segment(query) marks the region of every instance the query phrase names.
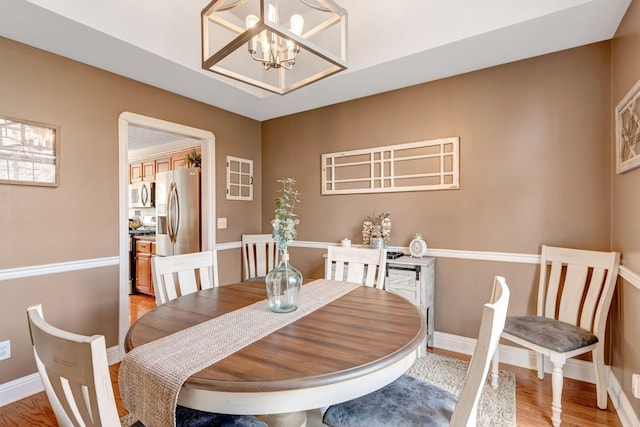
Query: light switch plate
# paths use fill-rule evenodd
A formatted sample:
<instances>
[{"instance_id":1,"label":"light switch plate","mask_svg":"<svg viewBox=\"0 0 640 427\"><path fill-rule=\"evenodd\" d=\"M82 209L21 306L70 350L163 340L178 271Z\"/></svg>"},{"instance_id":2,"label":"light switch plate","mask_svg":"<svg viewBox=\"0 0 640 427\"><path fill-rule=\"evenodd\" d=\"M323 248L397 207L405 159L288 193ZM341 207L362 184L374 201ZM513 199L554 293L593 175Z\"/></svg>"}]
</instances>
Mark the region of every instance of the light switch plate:
<instances>
[{"instance_id":1,"label":"light switch plate","mask_svg":"<svg viewBox=\"0 0 640 427\"><path fill-rule=\"evenodd\" d=\"M635 398L640 399L640 374L632 374L632 392Z\"/></svg>"},{"instance_id":2,"label":"light switch plate","mask_svg":"<svg viewBox=\"0 0 640 427\"><path fill-rule=\"evenodd\" d=\"M227 227L227 218L218 218L217 221L217 228L220 229L226 229Z\"/></svg>"}]
</instances>

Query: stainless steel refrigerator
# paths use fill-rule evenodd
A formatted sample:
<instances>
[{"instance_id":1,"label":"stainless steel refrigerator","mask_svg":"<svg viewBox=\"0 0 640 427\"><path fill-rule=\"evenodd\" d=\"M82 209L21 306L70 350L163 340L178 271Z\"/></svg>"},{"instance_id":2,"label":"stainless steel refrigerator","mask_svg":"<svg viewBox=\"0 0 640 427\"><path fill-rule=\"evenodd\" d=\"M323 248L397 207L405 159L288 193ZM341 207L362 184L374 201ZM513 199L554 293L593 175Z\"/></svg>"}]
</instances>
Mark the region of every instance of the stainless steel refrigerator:
<instances>
[{"instance_id":1,"label":"stainless steel refrigerator","mask_svg":"<svg viewBox=\"0 0 640 427\"><path fill-rule=\"evenodd\" d=\"M200 168L190 168L156 173L156 255L165 256L196 252L200 252Z\"/></svg>"}]
</instances>

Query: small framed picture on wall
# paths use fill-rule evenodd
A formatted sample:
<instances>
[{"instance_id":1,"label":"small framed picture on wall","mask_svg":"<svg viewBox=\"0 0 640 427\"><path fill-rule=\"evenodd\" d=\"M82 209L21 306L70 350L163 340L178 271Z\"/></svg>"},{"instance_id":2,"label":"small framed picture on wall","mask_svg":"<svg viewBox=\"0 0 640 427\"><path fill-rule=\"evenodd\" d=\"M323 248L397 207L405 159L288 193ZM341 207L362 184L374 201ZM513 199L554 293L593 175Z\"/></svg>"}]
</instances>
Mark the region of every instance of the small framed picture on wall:
<instances>
[{"instance_id":1,"label":"small framed picture on wall","mask_svg":"<svg viewBox=\"0 0 640 427\"><path fill-rule=\"evenodd\" d=\"M638 81L617 106L615 110L616 144L616 171L618 174L626 172L640 166L640 81Z\"/></svg>"},{"instance_id":2,"label":"small framed picture on wall","mask_svg":"<svg viewBox=\"0 0 640 427\"><path fill-rule=\"evenodd\" d=\"M57 187L59 174L59 128L53 125L6 117L0 117L0 184L15 184Z\"/></svg>"}]
</instances>

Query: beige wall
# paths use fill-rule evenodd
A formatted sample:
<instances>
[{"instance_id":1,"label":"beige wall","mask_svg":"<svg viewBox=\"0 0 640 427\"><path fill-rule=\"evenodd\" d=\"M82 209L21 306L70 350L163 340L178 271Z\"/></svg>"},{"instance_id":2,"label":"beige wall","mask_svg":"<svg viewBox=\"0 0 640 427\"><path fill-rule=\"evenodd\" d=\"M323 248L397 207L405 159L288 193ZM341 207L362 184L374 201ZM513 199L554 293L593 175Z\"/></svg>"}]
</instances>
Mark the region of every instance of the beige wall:
<instances>
[{"instance_id":1,"label":"beige wall","mask_svg":"<svg viewBox=\"0 0 640 427\"><path fill-rule=\"evenodd\" d=\"M612 248L622 253L622 264L636 273L640 273L640 207L638 193L640 186L640 173L638 169L621 174L615 174L615 165L612 161L612 210L613 214L612 229ZM631 396L631 373L640 373L640 342L638 342L638 325L640 325L640 289L621 279L614 305L613 317L616 333L612 335L615 339L614 346L613 370L627 395ZM634 1L630 6L612 42L612 112L621 100L640 78L640 58L638 54L640 47L640 3ZM636 414L640 414L640 402L631 397L630 400ZM615 126L612 124L612 156L615 160Z\"/></svg>"},{"instance_id":2,"label":"beige wall","mask_svg":"<svg viewBox=\"0 0 640 427\"><path fill-rule=\"evenodd\" d=\"M127 111L210 131L216 136L216 164L217 216L228 217L228 229L217 231L217 242L239 241L242 232L259 230L261 226L261 187L257 186L253 202L228 202L225 198L225 156L232 155L255 160L256 174L261 174L260 127L259 122L8 40L0 37L0 94L0 115L53 124L60 126L60 186L55 188L9 185L0 185L0 270L106 257L118 256L118 115ZM25 309L28 304L43 302L46 317L63 327L82 333L100 333L106 335L108 347L117 345L118 303L118 267L92 269L74 273L45 275L27 279L0 281L0 340L10 339L12 343L12 359L0 362L0 384L36 372L28 343ZM225 283L240 280L240 251L228 251L221 262L221 281ZM205 213L214 218L216 213Z\"/></svg>"},{"instance_id":3,"label":"beige wall","mask_svg":"<svg viewBox=\"0 0 640 427\"><path fill-rule=\"evenodd\" d=\"M117 116L128 111L211 131L216 135L217 217L228 217L228 230L217 230L218 243L238 241L242 232L269 232L278 177L297 177L301 194L299 240L335 243L346 236L359 244L362 218L374 212L390 212L393 224L391 245L406 246L416 232L421 232L431 248L526 253L538 253L540 244L621 250L624 264L640 272L636 193L640 171L617 175L611 169L612 108L639 77L640 6L633 2L613 42L604 42L509 64L260 123L57 56L0 38L0 94L0 114L59 125L61 129L60 188L0 185L0 269L114 256L118 254L118 159ZM12 339L12 359L0 362L0 384L36 372L30 353L24 310L29 303L45 302L45 315L60 326L81 333L105 333L108 346L117 344L117 266L0 282L0 340ZM320 195L320 157L322 153L459 135L461 143L461 190L370 195L328 196ZM512 288L511 314L535 308L536 265L440 258L437 262L436 293L436 330L464 336L476 337L481 304L488 299L491 276L504 274ZM640 372L640 346L634 345L640 292L628 283L621 283L614 308L612 341L614 369L630 397L630 372ZM226 154L254 159L256 183L253 203L224 200L224 162ZM322 276L322 249L292 248L292 262L308 277ZM240 279L240 259L237 250L220 253L221 283Z\"/></svg>"},{"instance_id":4,"label":"beige wall","mask_svg":"<svg viewBox=\"0 0 640 427\"><path fill-rule=\"evenodd\" d=\"M264 169L263 228L268 231L278 178L290 176L298 179L301 198L299 240L337 242L345 236L360 244L362 219L374 212L390 212L392 221L391 245L406 246L417 231L422 233L431 248L537 254L541 244L609 250L610 208L609 111L610 99L610 43L605 42L526 60L264 122L262 128ZM320 164L323 153L440 138L460 136L460 190L322 196ZM536 267L499 262L466 261L440 258L436 264L436 331L476 338L482 303L488 300L492 275L505 275L512 290L511 313L535 308ZM311 278L322 274L321 251L294 248L291 262Z\"/></svg>"}]
</instances>

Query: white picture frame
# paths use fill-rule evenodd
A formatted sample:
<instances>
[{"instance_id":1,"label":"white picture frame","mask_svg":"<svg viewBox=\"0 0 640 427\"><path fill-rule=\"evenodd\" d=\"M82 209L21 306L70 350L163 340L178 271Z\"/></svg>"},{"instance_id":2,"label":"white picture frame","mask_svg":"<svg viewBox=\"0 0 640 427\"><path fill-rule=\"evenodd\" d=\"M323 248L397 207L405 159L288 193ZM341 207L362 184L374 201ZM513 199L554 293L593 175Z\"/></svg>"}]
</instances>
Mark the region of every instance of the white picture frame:
<instances>
[{"instance_id":1,"label":"white picture frame","mask_svg":"<svg viewBox=\"0 0 640 427\"><path fill-rule=\"evenodd\" d=\"M638 81L615 108L616 161L616 173L620 174L636 168L640 165L640 81Z\"/></svg>"},{"instance_id":2,"label":"white picture frame","mask_svg":"<svg viewBox=\"0 0 640 427\"><path fill-rule=\"evenodd\" d=\"M226 156L226 200L240 200L249 201L253 200L253 184L254 180L253 173L253 162L252 160L231 156Z\"/></svg>"}]
</instances>

